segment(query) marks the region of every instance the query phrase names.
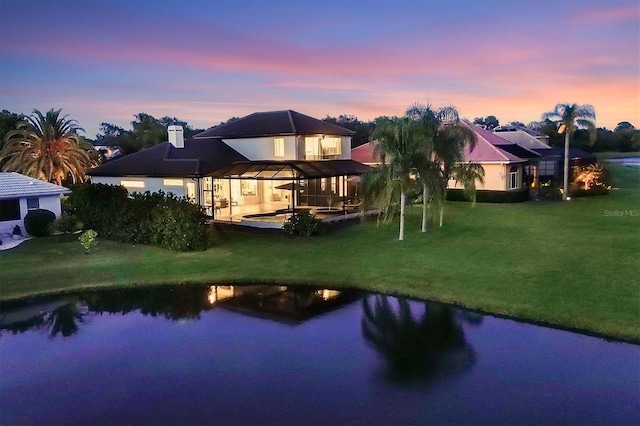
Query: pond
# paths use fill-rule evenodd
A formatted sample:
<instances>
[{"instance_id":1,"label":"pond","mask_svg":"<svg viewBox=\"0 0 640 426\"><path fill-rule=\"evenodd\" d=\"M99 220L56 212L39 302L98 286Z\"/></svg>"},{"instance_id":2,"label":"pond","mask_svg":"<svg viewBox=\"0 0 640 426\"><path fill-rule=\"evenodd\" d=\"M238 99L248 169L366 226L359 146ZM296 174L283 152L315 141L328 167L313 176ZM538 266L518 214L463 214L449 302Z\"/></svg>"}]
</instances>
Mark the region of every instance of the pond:
<instances>
[{"instance_id":1,"label":"pond","mask_svg":"<svg viewBox=\"0 0 640 426\"><path fill-rule=\"evenodd\" d=\"M94 292L56 298L37 299L0 306L0 424L351 424L637 424L640 420L640 346L603 339L480 314L440 304L376 294L303 287L253 286L171 286L155 288Z\"/></svg>"}]
</instances>

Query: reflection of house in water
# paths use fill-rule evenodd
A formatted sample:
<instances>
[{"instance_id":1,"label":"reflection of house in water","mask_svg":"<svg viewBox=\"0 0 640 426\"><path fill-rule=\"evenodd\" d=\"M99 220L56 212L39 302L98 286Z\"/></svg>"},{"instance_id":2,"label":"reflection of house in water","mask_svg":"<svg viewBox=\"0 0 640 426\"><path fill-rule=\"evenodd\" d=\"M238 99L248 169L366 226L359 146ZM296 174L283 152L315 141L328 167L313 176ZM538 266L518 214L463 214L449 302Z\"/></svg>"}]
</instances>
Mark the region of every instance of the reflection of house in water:
<instances>
[{"instance_id":1,"label":"reflection of house in water","mask_svg":"<svg viewBox=\"0 0 640 426\"><path fill-rule=\"evenodd\" d=\"M354 301L359 297L356 291L341 291L326 289L320 289L312 287L296 287L261 285L253 285L251 286L211 286L209 292L209 302L216 307L222 307L242 314L293 324L298 324L312 318L331 311Z\"/></svg>"}]
</instances>

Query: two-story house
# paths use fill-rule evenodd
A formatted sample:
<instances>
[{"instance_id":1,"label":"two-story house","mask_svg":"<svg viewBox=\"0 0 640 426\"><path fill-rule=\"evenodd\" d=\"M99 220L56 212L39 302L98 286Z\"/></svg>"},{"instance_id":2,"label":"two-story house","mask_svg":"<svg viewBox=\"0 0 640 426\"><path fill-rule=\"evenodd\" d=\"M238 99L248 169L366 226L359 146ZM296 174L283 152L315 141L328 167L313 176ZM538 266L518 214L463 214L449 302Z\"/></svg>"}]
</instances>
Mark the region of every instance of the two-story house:
<instances>
[{"instance_id":1,"label":"two-story house","mask_svg":"<svg viewBox=\"0 0 640 426\"><path fill-rule=\"evenodd\" d=\"M133 191L163 191L186 197L203 206L208 214L216 219L233 220L252 214L304 207L314 208L318 211L343 208L357 191L350 178L362 174L368 167L352 160L350 146L353 131L290 110L255 113L231 122L211 128L189 139L183 139L180 126L169 126L169 141L107 163L89 172L94 183L122 185Z\"/></svg>"}]
</instances>

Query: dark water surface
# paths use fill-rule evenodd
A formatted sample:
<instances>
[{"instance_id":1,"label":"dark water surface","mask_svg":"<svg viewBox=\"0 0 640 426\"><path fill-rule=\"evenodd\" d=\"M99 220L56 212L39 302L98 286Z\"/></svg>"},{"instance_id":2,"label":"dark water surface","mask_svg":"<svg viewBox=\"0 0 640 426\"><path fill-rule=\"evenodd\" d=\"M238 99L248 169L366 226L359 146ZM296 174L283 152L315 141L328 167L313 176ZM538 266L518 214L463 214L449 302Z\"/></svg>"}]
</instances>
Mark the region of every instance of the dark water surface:
<instances>
[{"instance_id":1,"label":"dark water surface","mask_svg":"<svg viewBox=\"0 0 640 426\"><path fill-rule=\"evenodd\" d=\"M640 346L606 341L598 338L473 313L439 304L380 295L299 287L174 287L89 293L55 299L39 299L0 307L0 424L485 424L640 424Z\"/></svg>"}]
</instances>

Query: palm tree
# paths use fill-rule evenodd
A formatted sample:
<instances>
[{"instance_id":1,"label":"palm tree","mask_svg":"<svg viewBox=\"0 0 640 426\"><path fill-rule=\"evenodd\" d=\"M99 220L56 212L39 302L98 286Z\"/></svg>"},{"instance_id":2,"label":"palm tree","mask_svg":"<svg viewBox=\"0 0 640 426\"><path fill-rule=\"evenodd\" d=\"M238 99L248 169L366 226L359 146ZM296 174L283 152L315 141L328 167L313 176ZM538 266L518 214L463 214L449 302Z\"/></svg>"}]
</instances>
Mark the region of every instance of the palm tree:
<instances>
[{"instance_id":1,"label":"palm tree","mask_svg":"<svg viewBox=\"0 0 640 426\"><path fill-rule=\"evenodd\" d=\"M425 138L424 127L418 122L405 118L396 118L394 119L384 119L379 121L374 132L375 143L374 148L375 153L385 160L385 164L367 175L364 180L367 186L365 190L365 196L374 201L384 210L386 221L390 220L396 210L396 201L399 196L400 215L399 240L404 240L404 227L407 191L416 185L418 165L424 161L421 146Z\"/></svg>"},{"instance_id":2,"label":"palm tree","mask_svg":"<svg viewBox=\"0 0 640 426\"><path fill-rule=\"evenodd\" d=\"M453 171L453 175L457 183L461 183L463 185L465 194L471 198L472 202L472 207L475 207L476 201L476 182L484 183L485 172L483 166L477 163L469 162L471 163L461 163L455 166Z\"/></svg>"},{"instance_id":3,"label":"palm tree","mask_svg":"<svg viewBox=\"0 0 640 426\"><path fill-rule=\"evenodd\" d=\"M476 135L470 128L460 121L458 112L454 106L445 107L435 111L429 105L425 106L415 104L406 111L408 116L421 121L429 142L422 147L423 155L427 155L427 161L423 163L424 168L420 170L423 183L423 203L430 203L432 199L436 201L440 216L439 227L443 224L444 207L446 200L446 190L449 179L453 176L455 167L464 161L464 150L466 146L475 147ZM427 204L423 204L422 232L426 232L427 216Z\"/></svg>"},{"instance_id":4,"label":"palm tree","mask_svg":"<svg viewBox=\"0 0 640 426\"><path fill-rule=\"evenodd\" d=\"M2 170L17 172L60 185L62 181L70 177L73 183L86 180L85 170L98 164L98 155L91 145L80 137L77 132L82 130L76 120L67 119L68 115L60 117L61 110L56 111L52 109L44 115L36 108L32 116L26 117L24 121L17 124L17 129L8 133L6 137L6 144L0 152L0 163L4 163Z\"/></svg>"},{"instance_id":5,"label":"palm tree","mask_svg":"<svg viewBox=\"0 0 640 426\"><path fill-rule=\"evenodd\" d=\"M594 138L596 133L595 122L596 117L594 108L590 105L579 105L575 104L557 104L552 112L542 113L542 121L548 119L555 122L560 126L558 133L562 135L563 131L565 135L564 159L563 192L563 201L568 200L569 194L569 147L571 139L577 129L583 128L588 130L592 139Z\"/></svg>"}]
</instances>

